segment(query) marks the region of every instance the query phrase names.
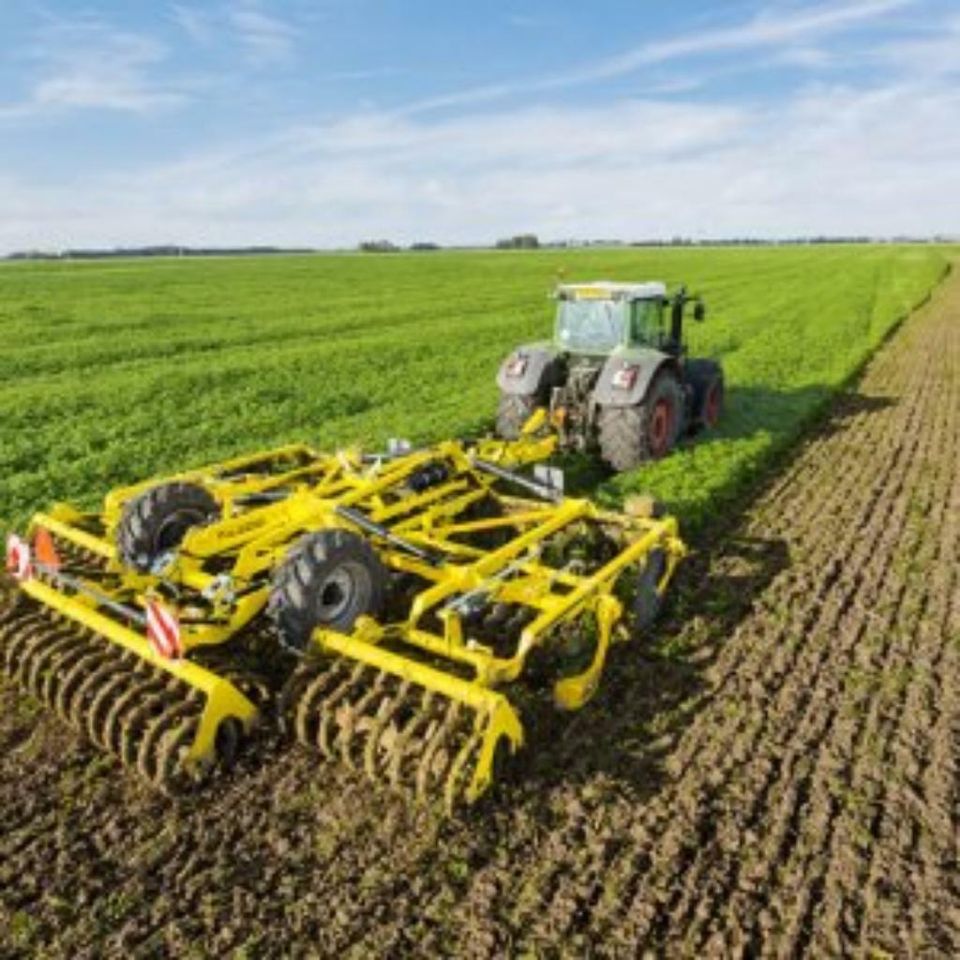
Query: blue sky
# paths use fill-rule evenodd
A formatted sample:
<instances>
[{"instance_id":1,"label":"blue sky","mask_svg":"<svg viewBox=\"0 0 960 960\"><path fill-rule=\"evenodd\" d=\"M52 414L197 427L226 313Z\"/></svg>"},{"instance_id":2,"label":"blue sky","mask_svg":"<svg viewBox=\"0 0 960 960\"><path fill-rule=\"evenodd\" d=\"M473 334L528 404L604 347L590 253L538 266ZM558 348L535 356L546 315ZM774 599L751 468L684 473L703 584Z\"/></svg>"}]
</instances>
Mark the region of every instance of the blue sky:
<instances>
[{"instance_id":1,"label":"blue sky","mask_svg":"<svg viewBox=\"0 0 960 960\"><path fill-rule=\"evenodd\" d=\"M532 230L547 238L894 233L960 233L960 7L955 0L735 0L729 3L500 0L477 4L408 0L251 0L205 3L129 3L5 0L0 7L0 250L151 243L353 245L363 238L388 237L398 241L487 242L507 233Z\"/></svg>"}]
</instances>

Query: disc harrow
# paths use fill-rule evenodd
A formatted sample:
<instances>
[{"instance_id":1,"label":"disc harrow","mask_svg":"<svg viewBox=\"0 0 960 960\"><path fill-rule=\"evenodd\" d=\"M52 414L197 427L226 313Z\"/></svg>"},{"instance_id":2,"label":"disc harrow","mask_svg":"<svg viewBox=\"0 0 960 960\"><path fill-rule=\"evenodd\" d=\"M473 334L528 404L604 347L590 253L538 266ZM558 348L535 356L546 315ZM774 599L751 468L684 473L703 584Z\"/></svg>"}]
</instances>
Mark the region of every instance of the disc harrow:
<instances>
[{"instance_id":1,"label":"disc harrow","mask_svg":"<svg viewBox=\"0 0 960 960\"><path fill-rule=\"evenodd\" d=\"M428 804L453 810L476 801L492 784L504 760L522 747L525 733L510 694L523 681L535 694L551 687L557 708L574 711L588 702L599 685L610 645L626 636L632 608L646 628L684 551L674 518L607 512L584 499L564 498L553 474L532 477L516 469L548 457L554 445L534 418L517 441L448 441L417 450L399 444L386 453L367 455L355 450L328 455L300 446L286 447L110 492L100 514L83 513L63 503L33 517L25 539L8 537L9 592L0 591L0 664L7 675L97 746L164 792L182 792L233 760L240 741L260 717L279 718L295 739L324 757Z\"/></svg>"}]
</instances>

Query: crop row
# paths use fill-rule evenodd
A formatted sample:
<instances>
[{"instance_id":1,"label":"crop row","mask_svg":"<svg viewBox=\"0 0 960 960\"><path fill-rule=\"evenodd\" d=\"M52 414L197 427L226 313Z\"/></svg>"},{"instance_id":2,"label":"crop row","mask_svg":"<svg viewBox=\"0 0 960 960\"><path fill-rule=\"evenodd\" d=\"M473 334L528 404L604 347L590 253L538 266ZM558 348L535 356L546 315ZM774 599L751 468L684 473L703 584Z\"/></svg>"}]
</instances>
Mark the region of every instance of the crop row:
<instances>
[{"instance_id":1,"label":"crop row","mask_svg":"<svg viewBox=\"0 0 960 960\"><path fill-rule=\"evenodd\" d=\"M17 524L48 499L92 501L111 485L263 446L303 439L320 446L361 442L374 445L395 434L430 440L489 427L496 400L494 374L500 358L517 342L549 336L551 308L546 295L557 278L659 278L704 292L711 310L705 325L690 325L691 353L720 357L728 373L728 411L720 430L672 458L607 484L601 494L612 498L640 486L660 494L693 521L744 481L771 452L786 444L902 316L941 276L946 260L935 248L827 247L775 250L600 250L510 254L448 253L420 256L326 256L273 259L33 264L8 265L0 269L0 525Z\"/></svg>"}]
</instances>

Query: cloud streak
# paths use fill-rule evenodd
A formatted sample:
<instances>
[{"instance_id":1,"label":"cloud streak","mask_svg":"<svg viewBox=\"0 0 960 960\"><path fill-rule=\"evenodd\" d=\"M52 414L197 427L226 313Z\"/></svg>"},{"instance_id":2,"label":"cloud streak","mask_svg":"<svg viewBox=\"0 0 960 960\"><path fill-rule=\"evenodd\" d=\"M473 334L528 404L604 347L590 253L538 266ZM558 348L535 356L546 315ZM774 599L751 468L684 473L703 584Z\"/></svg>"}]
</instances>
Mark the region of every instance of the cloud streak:
<instances>
[{"instance_id":1,"label":"cloud streak","mask_svg":"<svg viewBox=\"0 0 960 960\"><path fill-rule=\"evenodd\" d=\"M56 20L48 26L40 40L27 50L27 59L36 74L27 97L20 102L0 107L0 118L31 118L64 109L96 109L134 113L145 113L178 105L186 100L186 93L155 77L168 55L166 46L149 36L115 29L95 18L82 18L74 21Z\"/></svg>"},{"instance_id":2,"label":"cloud streak","mask_svg":"<svg viewBox=\"0 0 960 960\"><path fill-rule=\"evenodd\" d=\"M172 4L170 8L170 17L187 35L194 43L207 44L212 40L214 35L213 25L210 15L194 8L178 4Z\"/></svg>"},{"instance_id":3,"label":"cloud streak","mask_svg":"<svg viewBox=\"0 0 960 960\"><path fill-rule=\"evenodd\" d=\"M264 243L350 246L367 236L388 236L402 243L426 239L449 243L487 242L501 235L528 229L550 238L754 235L948 233L960 222L954 158L960 150L960 98L951 87L920 78L862 87L807 88L773 108L632 100L595 107L532 107L437 120L420 116L364 115L321 126L296 128L241 149L211 152L131 175L89 180L78 193L37 192L22 184L0 185L0 248L167 242L222 244Z\"/></svg>"},{"instance_id":4,"label":"cloud streak","mask_svg":"<svg viewBox=\"0 0 960 960\"><path fill-rule=\"evenodd\" d=\"M229 10L228 18L250 62L258 66L266 66L286 63L293 58L297 33L293 26L280 18L266 13L256 4L248 0Z\"/></svg>"},{"instance_id":5,"label":"cloud streak","mask_svg":"<svg viewBox=\"0 0 960 960\"><path fill-rule=\"evenodd\" d=\"M915 4L918 0L857 0L850 2L787 10L771 8L736 26L682 35L663 41L649 41L624 52L553 76L483 86L424 99L401 109L406 114L423 113L471 103L489 102L520 94L539 93L590 85L634 74L644 69L705 54L751 51L787 46L832 34L871 21Z\"/></svg>"},{"instance_id":6,"label":"cloud streak","mask_svg":"<svg viewBox=\"0 0 960 960\"><path fill-rule=\"evenodd\" d=\"M42 186L27 172L17 179L0 168L0 249L172 242L217 245L261 243L352 246L367 236L452 243L488 242L502 235L530 229L548 238L834 234L955 233L960 217L955 158L960 152L960 97L956 83L960 53L960 18L945 16L895 36L885 29L843 38L844 59L868 66L861 73L832 69L837 31L906 9L908 0L864 0L832 7L791 8L774 22L770 13L731 27L638 46L653 68L714 50L725 53L707 72L772 69L785 61L805 68L773 96L727 97L706 83L693 99L682 95L704 72L679 69L683 84L643 77L643 97L553 98L542 80L527 99L511 98L516 86L501 82L426 98L395 109L364 108L325 123L303 122L228 145L193 149L175 162L149 163L122 173L72 171L70 188ZM166 50L128 34L118 45L91 43L85 47L107 52L122 81L109 90L77 84L77 62L44 54L45 71L34 86L28 109L65 109L130 94L135 98L110 109L135 110L136 97L176 94L155 81ZM611 67L608 60L589 65L592 76ZM71 85L43 87L59 77Z\"/></svg>"},{"instance_id":7,"label":"cloud streak","mask_svg":"<svg viewBox=\"0 0 960 960\"><path fill-rule=\"evenodd\" d=\"M245 60L253 67L262 68L287 64L294 59L300 32L293 23L265 10L259 0L238 0L200 10L174 2L169 9L170 18L194 44L210 48L218 45L239 48Z\"/></svg>"},{"instance_id":8,"label":"cloud streak","mask_svg":"<svg viewBox=\"0 0 960 960\"><path fill-rule=\"evenodd\" d=\"M912 5L917 0L862 0L851 3L838 3L810 8L802 8L789 12L771 9L763 11L742 25L646 44L626 54L598 64L585 74L595 78L602 78L629 72L646 65L660 63L701 54L753 50L782 45L830 33L880 17Z\"/></svg>"}]
</instances>

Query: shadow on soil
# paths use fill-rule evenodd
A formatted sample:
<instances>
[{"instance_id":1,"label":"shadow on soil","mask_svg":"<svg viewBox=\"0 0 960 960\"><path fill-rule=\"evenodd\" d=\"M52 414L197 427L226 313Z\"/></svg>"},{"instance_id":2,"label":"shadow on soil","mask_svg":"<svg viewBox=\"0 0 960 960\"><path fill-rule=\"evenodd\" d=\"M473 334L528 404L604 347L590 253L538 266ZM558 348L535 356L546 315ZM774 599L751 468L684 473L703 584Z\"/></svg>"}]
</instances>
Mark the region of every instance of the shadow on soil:
<instances>
[{"instance_id":1,"label":"shadow on soil","mask_svg":"<svg viewBox=\"0 0 960 960\"><path fill-rule=\"evenodd\" d=\"M599 776L615 782L616 788L640 802L659 792L668 776L662 763L702 705L706 686L704 675L727 639L751 612L756 599L791 562L786 540L751 538L736 534L751 503L800 455L804 444L794 444L798 433L807 441L832 434L852 416L879 411L897 402L894 398L865 396L850 390L838 396L814 389L801 398L806 406L815 392L818 405L803 427L791 430L789 454L774 456L756 483L737 494L733 507L695 532L692 555L680 566L652 641L625 644L613 648L598 696L583 710L573 715L558 714L549 703L539 703L523 716L530 737L508 791L522 796L565 783L585 783ZM590 493L605 477L583 457L567 457L563 463L570 493ZM742 389L732 391L731 407L791 406L798 397L771 394L765 390ZM726 438L749 435L755 429L770 429L744 415L722 431Z\"/></svg>"},{"instance_id":2,"label":"shadow on soil","mask_svg":"<svg viewBox=\"0 0 960 960\"><path fill-rule=\"evenodd\" d=\"M530 738L514 785L524 793L568 782L584 782L601 773L618 781L639 801L658 792L665 776L661 763L696 714L696 697L706 689L701 675L718 653L725 639L751 611L754 600L789 563L787 543L781 539L730 537L721 540L725 573L711 571L712 552L708 549L694 554L682 567L658 625L655 643L640 641L613 648L600 691L588 707L573 715L559 714L547 703L524 716Z\"/></svg>"},{"instance_id":3,"label":"shadow on soil","mask_svg":"<svg viewBox=\"0 0 960 960\"><path fill-rule=\"evenodd\" d=\"M728 390L723 420L715 431L696 430L685 434L678 443L678 450L689 450L699 445L748 439L762 432L769 435L773 440L771 452L775 468L781 461L782 451L792 445L800 436L826 434L838 428L845 419L858 414L883 409L897 402L894 398L865 396L850 392L838 395L834 390L821 386L812 386L792 391L778 391L765 388L732 386ZM598 457L575 454L563 454L555 458L556 464L564 470L566 492L574 496L594 496L617 476Z\"/></svg>"}]
</instances>

